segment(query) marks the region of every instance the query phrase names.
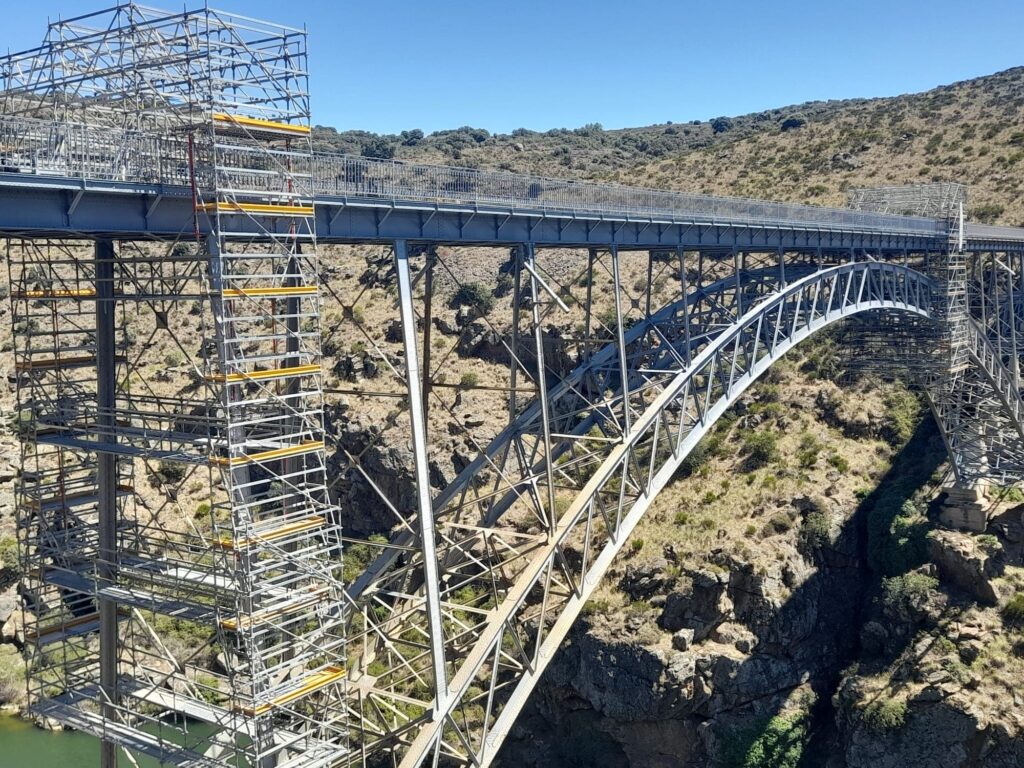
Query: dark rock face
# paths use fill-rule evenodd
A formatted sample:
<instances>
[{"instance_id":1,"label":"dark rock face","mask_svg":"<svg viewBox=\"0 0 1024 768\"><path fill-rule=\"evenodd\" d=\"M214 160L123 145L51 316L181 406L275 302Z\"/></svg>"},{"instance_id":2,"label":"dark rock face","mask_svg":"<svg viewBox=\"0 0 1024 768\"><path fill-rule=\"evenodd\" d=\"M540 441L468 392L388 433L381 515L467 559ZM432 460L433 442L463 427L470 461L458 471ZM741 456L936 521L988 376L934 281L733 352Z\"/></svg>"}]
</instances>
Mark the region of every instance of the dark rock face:
<instances>
[{"instance_id":1,"label":"dark rock face","mask_svg":"<svg viewBox=\"0 0 1024 768\"><path fill-rule=\"evenodd\" d=\"M498 333L486 323L480 320L473 320L464 326L456 348L457 353L464 357L475 357L500 365L509 365L511 361L511 338L507 335ZM566 346L565 340L559 328L550 327L544 330L543 339L544 362L547 369L553 377L563 377L576 367L577 362ZM536 370L536 355L531 337L521 341L517 354L527 372Z\"/></svg>"},{"instance_id":2,"label":"dark rock face","mask_svg":"<svg viewBox=\"0 0 1024 768\"><path fill-rule=\"evenodd\" d=\"M984 734L979 734L975 718L943 702L917 701L909 703L905 724L897 730L885 731L870 727L861 721L843 721L840 726L845 738L845 759L847 768L904 768L913 767L956 768L978 765L978 735L984 743ZM984 764L987 768L1020 765L1019 762L992 761L987 759ZM1017 757L1024 752L1021 748Z\"/></svg>"},{"instance_id":3,"label":"dark rock face","mask_svg":"<svg viewBox=\"0 0 1024 768\"><path fill-rule=\"evenodd\" d=\"M856 527L848 524L816 565L795 554L766 566L743 561L733 555L711 552L706 567L685 570L678 578L666 578L668 556L627 568L619 586L633 599L662 605L657 621L661 628L672 633L671 650L643 647L632 638L630 622L624 617L621 638L577 624L567 643L553 661L501 753L499 765L541 768L568 766L652 766L656 768L705 768L719 764L734 734L776 713L794 690L808 686L827 697L841 669L849 663L855 650L864 591Z\"/></svg>"},{"instance_id":4,"label":"dark rock face","mask_svg":"<svg viewBox=\"0 0 1024 768\"><path fill-rule=\"evenodd\" d=\"M664 629L673 632L686 628L694 630L694 641L699 642L708 637L714 629L730 615L733 605L727 594L729 585L729 575L724 572L716 572L702 569L689 573L690 590L671 592L667 597L659 623Z\"/></svg>"}]
</instances>

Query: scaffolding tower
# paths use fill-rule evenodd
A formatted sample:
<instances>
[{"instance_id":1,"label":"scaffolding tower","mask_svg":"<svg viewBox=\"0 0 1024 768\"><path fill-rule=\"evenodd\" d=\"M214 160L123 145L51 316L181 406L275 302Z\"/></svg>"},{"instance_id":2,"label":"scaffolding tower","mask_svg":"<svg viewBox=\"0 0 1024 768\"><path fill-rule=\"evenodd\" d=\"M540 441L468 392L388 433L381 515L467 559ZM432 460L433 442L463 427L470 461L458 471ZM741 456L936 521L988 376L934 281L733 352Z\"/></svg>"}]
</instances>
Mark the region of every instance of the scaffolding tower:
<instances>
[{"instance_id":1,"label":"scaffolding tower","mask_svg":"<svg viewBox=\"0 0 1024 768\"><path fill-rule=\"evenodd\" d=\"M348 751L341 534L326 488L320 357L319 298L305 31L202 8L171 14L128 2L106 11L51 24L42 47L0 60L4 112L128 128L117 136L157 128L186 142L196 219L176 243L78 243L23 240L8 242L17 366L18 426L23 438L18 507L19 543L27 577L25 606L32 711L94 734L103 741L103 765L114 765L118 747L175 765L316 766L336 764ZM182 314L196 319L202 341L174 338L191 380L172 395L153 386L152 339ZM175 508L175 498L197 480L210 489L209 502L193 516ZM155 510L139 497L141 478L157 483L167 501ZM183 653L174 639L184 633L204 638L202 647Z\"/></svg>"}]
</instances>

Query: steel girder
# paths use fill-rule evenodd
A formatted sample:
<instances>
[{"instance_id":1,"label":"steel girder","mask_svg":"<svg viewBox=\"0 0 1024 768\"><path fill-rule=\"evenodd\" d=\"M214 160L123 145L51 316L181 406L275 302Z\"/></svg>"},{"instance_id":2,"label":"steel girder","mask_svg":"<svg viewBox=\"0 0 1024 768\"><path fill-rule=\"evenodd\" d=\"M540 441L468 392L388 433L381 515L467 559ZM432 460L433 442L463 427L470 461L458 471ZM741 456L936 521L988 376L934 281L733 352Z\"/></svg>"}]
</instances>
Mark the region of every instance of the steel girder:
<instances>
[{"instance_id":1,"label":"steel girder","mask_svg":"<svg viewBox=\"0 0 1024 768\"><path fill-rule=\"evenodd\" d=\"M917 271L892 264L860 262L810 272L785 285L762 273L747 286L724 280L710 307L731 296L731 309L711 309L695 319L688 309L689 330L713 328L688 348L690 364L678 348L685 335L676 324L675 341L635 344L638 339L665 332L655 324L632 329L626 342L630 377L625 388L633 415L626 429L616 343L594 356L587 373L564 381L567 410L552 405L554 431L563 438L548 456L540 440L512 427L487 452L491 460L517 443L526 457L518 478L475 520L456 502L468 489L448 489L434 504L442 582L439 610L443 624L448 704L438 717L436 706L409 709L429 655L414 649L432 643L423 620L421 589L413 577L420 553L413 539L401 559L381 559L349 590L353 600L387 614L372 630L385 644L410 646L405 656L389 655L390 671L364 683L360 716L365 719L369 702L392 717L378 728L386 738L363 745L371 749L394 749L405 767L444 761L489 764L526 698L583 605L653 497L662 488L697 441L748 386L782 354L807 336L842 318L867 310L889 309L929 318L933 299L931 280ZM552 528L529 536L514 526L539 499L544 513L543 496L528 491L543 481L551 464L567 506L555 506ZM459 590L487 584L487 600L468 605L455 599ZM607 377L598 397L584 393L583 381L598 371ZM662 319L684 315L679 303L657 314ZM523 414L522 420L537 420L536 406ZM722 323L710 322L715 311Z\"/></svg>"}]
</instances>

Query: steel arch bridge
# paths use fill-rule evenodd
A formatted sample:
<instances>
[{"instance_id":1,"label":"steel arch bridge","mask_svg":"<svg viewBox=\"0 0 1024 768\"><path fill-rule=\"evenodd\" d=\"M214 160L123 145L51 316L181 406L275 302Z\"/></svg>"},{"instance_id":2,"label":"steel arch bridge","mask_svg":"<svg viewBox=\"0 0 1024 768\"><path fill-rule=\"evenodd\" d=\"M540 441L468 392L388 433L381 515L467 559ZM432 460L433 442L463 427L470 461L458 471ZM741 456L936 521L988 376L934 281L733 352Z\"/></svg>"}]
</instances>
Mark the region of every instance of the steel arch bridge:
<instances>
[{"instance_id":1,"label":"steel arch bridge","mask_svg":"<svg viewBox=\"0 0 1024 768\"><path fill-rule=\"evenodd\" d=\"M53 23L41 48L0 58L0 227L9 263L22 462L16 514L23 567L30 709L100 737L105 768L123 751L194 766L488 765L586 600L653 499L716 420L783 354L816 332L854 315L867 316L887 349L874 363L900 366L929 399L960 487L1024 483L1024 413L1019 386L1024 230L966 223L963 187L947 184L855 191L847 208L820 208L328 155L312 151L304 31L202 7L171 14L128 2L101 13ZM475 247L503 304L490 313L477 304L455 247ZM357 251L320 249L323 244L384 248L359 279L344 277ZM456 384L444 378L459 355L479 363ZM166 640L185 629L203 640L184 651ZM144 478L157 485L163 500L151 504L139 490ZM461 453L451 472L441 465L453 437ZM453 314L441 302L453 295L467 305ZM463 398L489 414L468 413Z\"/></svg>"}]
</instances>

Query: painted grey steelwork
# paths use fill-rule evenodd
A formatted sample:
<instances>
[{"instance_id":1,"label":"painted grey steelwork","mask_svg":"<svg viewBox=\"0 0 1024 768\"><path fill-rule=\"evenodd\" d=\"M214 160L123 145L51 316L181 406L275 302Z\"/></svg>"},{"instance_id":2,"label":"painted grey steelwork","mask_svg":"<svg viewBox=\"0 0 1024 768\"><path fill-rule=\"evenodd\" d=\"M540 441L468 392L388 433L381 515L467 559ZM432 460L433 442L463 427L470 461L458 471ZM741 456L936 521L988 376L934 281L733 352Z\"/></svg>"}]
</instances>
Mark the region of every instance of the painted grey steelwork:
<instances>
[{"instance_id":1,"label":"painted grey steelwork","mask_svg":"<svg viewBox=\"0 0 1024 768\"><path fill-rule=\"evenodd\" d=\"M721 197L338 155L317 154L313 168L321 242L389 241L398 238L448 242L573 244L580 245L614 242L633 247L685 245L780 245L786 247L920 248L945 237L944 222L933 218ZM6 115L0 119L1 170L0 199L11 215L0 214L0 231L62 234L110 233L173 236L188 230L192 222L188 143L185 139L92 125L57 123ZM1024 244L1024 229L967 226L967 237L1002 244ZM253 183L258 158L242 155L222 183ZM198 167L195 172L201 182L211 171Z\"/></svg>"}]
</instances>

